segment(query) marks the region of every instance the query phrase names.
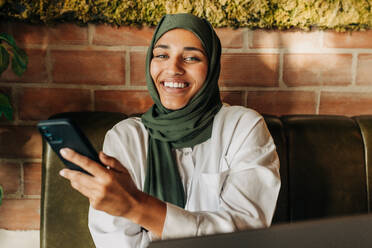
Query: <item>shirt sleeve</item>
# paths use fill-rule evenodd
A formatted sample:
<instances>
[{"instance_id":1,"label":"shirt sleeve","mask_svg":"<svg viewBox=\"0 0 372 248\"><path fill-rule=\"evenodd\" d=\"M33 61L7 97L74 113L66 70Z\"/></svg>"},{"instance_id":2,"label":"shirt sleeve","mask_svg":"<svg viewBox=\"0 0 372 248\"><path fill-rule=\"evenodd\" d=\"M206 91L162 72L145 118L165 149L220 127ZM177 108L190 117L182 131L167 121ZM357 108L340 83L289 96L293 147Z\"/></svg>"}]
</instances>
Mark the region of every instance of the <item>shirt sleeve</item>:
<instances>
[{"instance_id":1,"label":"shirt sleeve","mask_svg":"<svg viewBox=\"0 0 372 248\"><path fill-rule=\"evenodd\" d=\"M88 224L91 235L96 247L99 248L147 247L152 238L151 233L145 231L140 226L125 218L110 215L102 211L97 210L90 205L88 219ZM126 122L119 125L125 125L125 128L119 128L115 127L109 131L106 134L103 146L103 151L108 155L116 158L127 168L135 184L140 187L141 182L138 176L140 172L134 170L133 167L140 167L133 164L133 161L140 161L140 157L137 153L125 148L126 145L142 150L137 146L143 143L139 140L133 140L131 133L142 133L136 129L138 129L136 125L133 125L133 120L127 120Z\"/></svg>"},{"instance_id":2,"label":"shirt sleeve","mask_svg":"<svg viewBox=\"0 0 372 248\"><path fill-rule=\"evenodd\" d=\"M273 140L262 117L253 125L255 126L249 131L244 130L244 124L237 128L236 133L240 136L231 139L230 147L235 147L228 156L229 164L229 169L219 195L219 205L218 210L214 211L193 212L185 210L167 202L167 213L162 235L162 239L178 238L182 237L206 235L210 234L232 232L247 229L268 227L271 223L280 187L279 161Z\"/></svg>"},{"instance_id":3,"label":"shirt sleeve","mask_svg":"<svg viewBox=\"0 0 372 248\"><path fill-rule=\"evenodd\" d=\"M147 247L150 241L148 233L140 229L142 228L129 220L124 218L110 215L102 211L97 210L90 206L89 210L88 223L90 232L93 240L95 244L96 248L112 248L135 247Z\"/></svg>"}]
</instances>

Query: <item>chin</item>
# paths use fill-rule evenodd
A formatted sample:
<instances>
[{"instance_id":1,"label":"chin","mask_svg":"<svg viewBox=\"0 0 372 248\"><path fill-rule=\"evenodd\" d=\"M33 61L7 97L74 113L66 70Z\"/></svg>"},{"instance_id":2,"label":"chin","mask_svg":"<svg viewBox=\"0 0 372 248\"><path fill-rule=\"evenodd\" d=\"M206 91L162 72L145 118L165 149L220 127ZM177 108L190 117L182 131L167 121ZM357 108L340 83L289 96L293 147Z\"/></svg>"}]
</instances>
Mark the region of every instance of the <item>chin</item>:
<instances>
[{"instance_id":1,"label":"chin","mask_svg":"<svg viewBox=\"0 0 372 248\"><path fill-rule=\"evenodd\" d=\"M188 104L166 104L162 103L164 107L170 110L178 110L183 108Z\"/></svg>"}]
</instances>

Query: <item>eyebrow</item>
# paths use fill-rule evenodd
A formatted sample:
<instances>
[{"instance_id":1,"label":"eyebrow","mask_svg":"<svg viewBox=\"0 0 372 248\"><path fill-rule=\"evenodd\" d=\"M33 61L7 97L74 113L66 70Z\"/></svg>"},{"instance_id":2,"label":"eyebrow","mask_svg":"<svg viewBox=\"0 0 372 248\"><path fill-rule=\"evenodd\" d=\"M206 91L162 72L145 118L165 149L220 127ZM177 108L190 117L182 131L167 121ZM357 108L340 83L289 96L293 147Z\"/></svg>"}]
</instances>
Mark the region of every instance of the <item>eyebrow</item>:
<instances>
[{"instance_id":1,"label":"eyebrow","mask_svg":"<svg viewBox=\"0 0 372 248\"><path fill-rule=\"evenodd\" d=\"M184 47L184 50L187 51L198 51L205 55L206 56L205 52L203 50L196 47ZM166 45L161 44L157 45L153 48L155 49L158 48L167 49L171 48L167 45Z\"/></svg>"}]
</instances>

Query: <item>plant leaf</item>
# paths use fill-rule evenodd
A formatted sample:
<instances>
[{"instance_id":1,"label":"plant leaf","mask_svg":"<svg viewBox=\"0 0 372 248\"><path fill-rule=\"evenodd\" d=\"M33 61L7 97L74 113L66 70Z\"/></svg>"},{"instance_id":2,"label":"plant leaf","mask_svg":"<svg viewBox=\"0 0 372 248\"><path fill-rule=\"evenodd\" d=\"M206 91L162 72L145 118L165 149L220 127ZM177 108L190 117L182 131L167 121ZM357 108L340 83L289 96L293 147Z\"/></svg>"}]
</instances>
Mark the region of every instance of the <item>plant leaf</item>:
<instances>
[{"instance_id":1,"label":"plant leaf","mask_svg":"<svg viewBox=\"0 0 372 248\"><path fill-rule=\"evenodd\" d=\"M5 41L10 45L13 47L16 47L16 43L14 39L11 35L4 32L2 33L0 33L0 40L4 40Z\"/></svg>"},{"instance_id":2,"label":"plant leaf","mask_svg":"<svg viewBox=\"0 0 372 248\"><path fill-rule=\"evenodd\" d=\"M9 54L5 48L0 44L0 77L2 73L8 68L9 64Z\"/></svg>"},{"instance_id":3,"label":"plant leaf","mask_svg":"<svg viewBox=\"0 0 372 248\"><path fill-rule=\"evenodd\" d=\"M13 53L12 64L12 69L15 74L19 76L20 76L24 73L27 68L28 60L28 58L26 54L22 49L15 47L12 48Z\"/></svg>"},{"instance_id":4,"label":"plant leaf","mask_svg":"<svg viewBox=\"0 0 372 248\"><path fill-rule=\"evenodd\" d=\"M13 118L13 110L8 97L4 94L2 93L0 93L0 116L4 114L5 118L9 120L12 120Z\"/></svg>"}]
</instances>

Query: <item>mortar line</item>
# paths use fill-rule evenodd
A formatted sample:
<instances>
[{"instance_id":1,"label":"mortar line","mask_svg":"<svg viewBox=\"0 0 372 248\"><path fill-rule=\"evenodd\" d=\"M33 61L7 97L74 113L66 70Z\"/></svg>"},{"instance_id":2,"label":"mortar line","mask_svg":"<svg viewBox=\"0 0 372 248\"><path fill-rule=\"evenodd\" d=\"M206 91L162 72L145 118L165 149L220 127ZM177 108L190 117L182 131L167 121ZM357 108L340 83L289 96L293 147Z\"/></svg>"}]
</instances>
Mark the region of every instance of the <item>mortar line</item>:
<instances>
[{"instance_id":1,"label":"mortar line","mask_svg":"<svg viewBox=\"0 0 372 248\"><path fill-rule=\"evenodd\" d=\"M95 111L95 90L93 89L91 89L90 91L91 109L90 107L91 111Z\"/></svg>"},{"instance_id":2,"label":"mortar line","mask_svg":"<svg viewBox=\"0 0 372 248\"><path fill-rule=\"evenodd\" d=\"M20 191L21 197L22 198L23 198L25 194L24 189L24 163L20 163L20 187L21 193Z\"/></svg>"},{"instance_id":3,"label":"mortar line","mask_svg":"<svg viewBox=\"0 0 372 248\"><path fill-rule=\"evenodd\" d=\"M278 79L278 85L280 89L286 89L288 88L284 81L283 77L284 71L284 52L282 49L281 52L279 54L279 63L278 74L279 72Z\"/></svg>"},{"instance_id":4,"label":"mortar line","mask_svg":"<svg viewBox=\"0 0 372 248\"><path fill-rule=\"evenodd\" d=\"M47 75L47 84L49 84L53 83L53 78L52 74L53 68L51 54L51 50L49 46L46 49L45 63Z\"/></svg>"},{"instance_id":5,"label":"mortar line","mask_svg":"<svg viewBox=\"0 0 372 248\"><path fill-rule=\"evenodd\" d=\"M245 28L243 32L243 49L245 50L249 50L249 48L250 48L252 44L251 45L252 41L251 43L252 38L252 34L253 32L247 28Z\"/></svg>"},{"instance_id":6,"label":"mortar line","mask_svg":"<svg viewBox=\"0 0 372 248\"><path fill-rule=\"evenodd\" d=\"M88 45L91 45L89 46L93 45L93 37L95 33L95 25L89 24L88 25L87 31L88 33Z\"/></svg>"},{"instance_id":7,"label":"mortar line","mask_svg":"<svg viewBox=\"0 0 372 248\"><path fill-rule=\"evenodd\" d=\"M123 85L127 86L130 86L131 84L131 58L130 60L131 54L130 49L126 49L128 50L125 53L125 84Z\"/></svg>"},{"instance_id":8,"label":"mortar line","mask_svg":"<svg viewBox=\"0 0 372 248\"><path fill-rule=\"evenodd\" d=\"M316 91L315 92L315 114L319 115L317 114L319 114L320 102L321 93L321 89L320 89Z\"/></svg>"},{"instance_id":9,"label":"mortar line","mask_svg":"<svg viewBox=\"0 0 372 248\"><path fill-rule=\"evenodd\" d=\"M356 84L357 73L358 61L358 52L357 54L356 52L352 54L352 58L351 73L351 85L355 86Z\"/></svg>"}]
</instances>

